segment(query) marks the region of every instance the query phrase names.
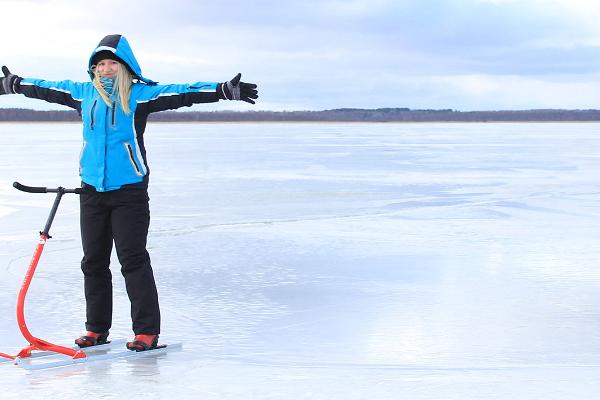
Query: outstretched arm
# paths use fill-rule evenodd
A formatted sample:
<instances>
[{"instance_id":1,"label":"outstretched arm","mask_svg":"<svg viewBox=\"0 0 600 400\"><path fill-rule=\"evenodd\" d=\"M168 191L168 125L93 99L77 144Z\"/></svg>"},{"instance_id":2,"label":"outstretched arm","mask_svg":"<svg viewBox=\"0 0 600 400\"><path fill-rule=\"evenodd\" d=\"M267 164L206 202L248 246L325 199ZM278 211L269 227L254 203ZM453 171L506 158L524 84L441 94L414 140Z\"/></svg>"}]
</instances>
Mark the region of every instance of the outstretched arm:
<instances>
[{"instance_id":1,"label":"outstretched arm","mask_svg":"<svg viewBox=\"0 0 600 400\"><path fill-rule=\"evenodd\" d=\"M3 65L2 70L4 77L0 77L0 95L9 94L22 94L27 97L39 99L54 103L61 104L73 108L79 112L81 108L81 100L83 88L83 84L70 81L60 81L54 82L37 79L22 78L16 75L11 73L7 67Z\"/></svg>"},{"instance_id":2,"label":"outstretched arm","mask_svg":"<svg viewBox=\"0 0 600 400\"><path fill-rule=\"evenodd\" d=\"M174 109L199 103L203 103L216 102L220 100L241 100L255 105L254 99L258 98L257 85L243 82L240 82L241 74L239 74L230 81L222 83L212 82L197 82L192 84L182 85L166 85L144 86L142 96L137 99L138 103L138 109L145 108L148 114L155 112Z\"/></svg>"}]
</instances>

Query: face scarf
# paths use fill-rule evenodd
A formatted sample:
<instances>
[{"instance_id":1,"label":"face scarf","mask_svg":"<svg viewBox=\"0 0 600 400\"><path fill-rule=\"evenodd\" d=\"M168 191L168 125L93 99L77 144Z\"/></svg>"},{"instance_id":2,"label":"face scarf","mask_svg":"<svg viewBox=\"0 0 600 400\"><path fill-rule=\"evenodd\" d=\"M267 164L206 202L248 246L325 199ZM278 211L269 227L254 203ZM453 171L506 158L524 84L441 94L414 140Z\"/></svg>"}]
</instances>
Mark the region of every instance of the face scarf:
<instances>
[{"instance_id":1,"label":"face scarf","mask_svg":"<svg viewBox=\"0 0 600 400\"><path fill-rule=\"evenodd\" d=\"M117 91L115 87L115 78L100 77L100 82L104 90L105 90L109 97L112 102L117 102L118 104L118 95Z\"/></svg>"}]
</instances>

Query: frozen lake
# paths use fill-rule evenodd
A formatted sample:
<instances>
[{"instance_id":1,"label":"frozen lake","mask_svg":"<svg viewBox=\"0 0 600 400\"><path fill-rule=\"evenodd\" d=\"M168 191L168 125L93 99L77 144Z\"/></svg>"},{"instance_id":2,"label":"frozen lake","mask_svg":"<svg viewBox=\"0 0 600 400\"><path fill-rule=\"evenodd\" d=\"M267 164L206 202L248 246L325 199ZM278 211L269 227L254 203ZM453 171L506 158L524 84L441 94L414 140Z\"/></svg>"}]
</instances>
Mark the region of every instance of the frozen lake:
<instances>
[{"instance_id":1,"label":"frozen lake","mask_svg":"<svg viewBox=\"0 0 600 400\"><path fill-rule=\"evenodd\" d=\"M161 301L163 342L183 341L185 350L162 357L108 362L30 373L8 363L0 364L1 399L51 398L74 399L86 395L104 399L122 398L269 399L596 399L600 382L600 123L382 124L282 124L273 123L149 124L146 137L151 173L151 224L149 246ZM24 344L15 320L16 295L54 196L27 194L12 189L12 181L39 186L78 186L77 165L81 143L79 124L2 124L0 133L0 352L16 353ZM39 337L66 345L83 332L84 308L77 198L65 195L28 297L26 315L31 332ZM115 311L112 338L131 338L129 306L115 256L113 264Z\"/></svg>"}]
</instances>

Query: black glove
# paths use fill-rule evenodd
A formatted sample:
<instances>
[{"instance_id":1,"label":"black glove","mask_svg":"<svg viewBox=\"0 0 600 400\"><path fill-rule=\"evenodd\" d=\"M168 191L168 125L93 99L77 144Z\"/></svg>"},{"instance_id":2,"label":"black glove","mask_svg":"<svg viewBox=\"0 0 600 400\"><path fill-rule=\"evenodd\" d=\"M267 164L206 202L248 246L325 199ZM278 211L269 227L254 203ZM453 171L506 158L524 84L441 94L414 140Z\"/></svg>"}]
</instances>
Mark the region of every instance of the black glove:
<instances>
[{"instance_id":1,"label":"black glove","mask_svg":"<svg viewBox=\"0 0 600 400\"><path fill-rule=\"evenodd\" d=\"M5 77L1 78L0 76L0 95L8 94L12 94L16 93L16 86L22 79L16 75L10 73L10 72L6 66L2 66L2 71Z\"/></svg>"},{"instance_id":2,"label":"black glove","mask_svg":"<svg viewBox=\"0 0 600 400\"><path fill-rule=\"evenodd\" d=\"M258 97L257 85L255 84L240 82L241 73L238 73L234 78L229 81L222 83L220 83L217 89L218 95L220 99L231 100L241 100L253 104L256 102L251 99L257 99Z\"/></svg>"}]
</instances>

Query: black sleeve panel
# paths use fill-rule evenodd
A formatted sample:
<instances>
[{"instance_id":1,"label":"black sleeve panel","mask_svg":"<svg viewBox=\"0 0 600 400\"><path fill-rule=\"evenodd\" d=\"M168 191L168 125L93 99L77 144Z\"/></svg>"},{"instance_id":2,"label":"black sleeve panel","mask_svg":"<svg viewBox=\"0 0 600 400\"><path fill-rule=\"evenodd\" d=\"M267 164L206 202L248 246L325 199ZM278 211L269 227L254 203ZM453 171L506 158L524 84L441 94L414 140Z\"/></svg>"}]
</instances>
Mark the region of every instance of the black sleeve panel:
<instances>
[{"instance_id":1,"label":"black sleeve panel","mask_svg":"<svg viewBox=\"0 0 600 400\"><path fill-rule=\"evenodd\" d=\"M64 105L74 109L81 115L81 101L75 99L68 93L56 90L41 87L34 85L19 85L18 92L28 97L47 101L48 102Z\"/></svg>"},{"instance_id":2,"label":"black sleeve panel","mask_svg":"<svg viewBox=\"0 0 600 400\"><path fill-rule=\"evenodd\" d=\"M173 95L162 96L147 102L147 113L159 112L162 111L176 109L186 106L188 107L198 103L205 103L218 102L219 100L216 92L191 92Z\"/></svg>"}]
</instances>

